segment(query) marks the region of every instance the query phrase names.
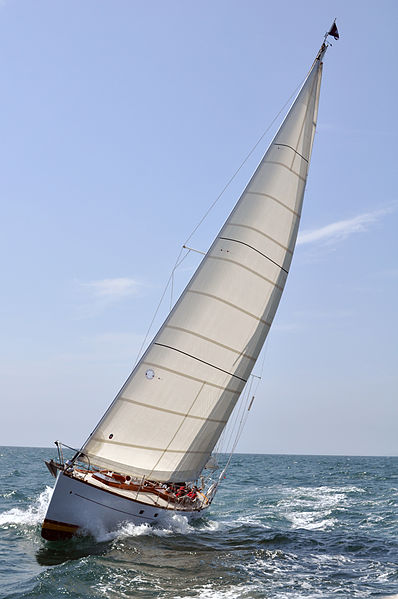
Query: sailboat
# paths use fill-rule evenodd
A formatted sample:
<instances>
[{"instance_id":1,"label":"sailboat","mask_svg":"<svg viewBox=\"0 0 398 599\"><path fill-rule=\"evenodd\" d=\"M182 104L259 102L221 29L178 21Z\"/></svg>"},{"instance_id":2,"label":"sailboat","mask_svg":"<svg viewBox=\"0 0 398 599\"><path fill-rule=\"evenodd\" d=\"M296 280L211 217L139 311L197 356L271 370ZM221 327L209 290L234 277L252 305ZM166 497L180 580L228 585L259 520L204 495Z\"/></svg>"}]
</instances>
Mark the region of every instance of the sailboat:
<instances>
[{"instance_id":1,"label":"sailboat","mask_svg":"<svg viewBox=\"0 0 398 599\"><path fill-rule=\"evenodd\" d=\"M316 127L323 61L328 45L327 36L339 37L335 23L328 33L291 108L238 201L180 297L118 394L85 443L72 459L64 461L60 447L58 461L52 460L46 464L57 480L42 527L42 536L48 540L65 539L95 529L113 530L123 523L156 523L176 514L193 518L202 516L211 504L223 475L214 480L203 475L215 466L212 453L247 382L272 324L289 272L298 231L303 199Z\"/></svg>"}]
</instances>

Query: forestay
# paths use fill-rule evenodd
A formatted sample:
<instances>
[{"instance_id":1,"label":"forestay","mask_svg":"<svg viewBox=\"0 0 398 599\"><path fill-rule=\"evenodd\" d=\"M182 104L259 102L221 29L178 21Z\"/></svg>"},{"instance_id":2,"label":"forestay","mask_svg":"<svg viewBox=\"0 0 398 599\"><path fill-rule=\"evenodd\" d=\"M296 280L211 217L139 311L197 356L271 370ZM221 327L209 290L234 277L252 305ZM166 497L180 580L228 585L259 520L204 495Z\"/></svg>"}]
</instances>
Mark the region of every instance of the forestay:
<instances>
[{"instance_id":1,"label":"forestay","mask_svg":"<svg viewBox=\"0 0 398 599\"><path fill-rule=\"evenodd\" d=\"M161 481L191 481L197 478L210 455L244 387L266 338L282 294L295 246L317 117L323 55L321 51L286 118L238 202L183 293L153 341L81 451L96 465Z\"/></svg>"}]
</instances>

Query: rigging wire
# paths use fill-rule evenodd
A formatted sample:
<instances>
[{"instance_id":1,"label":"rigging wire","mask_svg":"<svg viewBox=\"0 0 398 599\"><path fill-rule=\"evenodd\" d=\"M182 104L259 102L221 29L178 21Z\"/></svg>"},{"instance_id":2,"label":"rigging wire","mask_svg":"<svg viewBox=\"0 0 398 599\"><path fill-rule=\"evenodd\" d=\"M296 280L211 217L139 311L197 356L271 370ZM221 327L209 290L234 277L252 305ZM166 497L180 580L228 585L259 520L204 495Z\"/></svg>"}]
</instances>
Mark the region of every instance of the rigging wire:
<instances>
[{"instance_id":1,"label":"rigging wire","mask_svg":"<svg viewBox=\"0 0 398 599\"><path fill-rule=\"evenodd\" d=\"M231 452L233 454L242 433L250 410L261 382L265 363L266 354L266 350L268 346L268 336L264 346L265 350L262 357L260 371L260 375L255 375L251 374L250 384L245 392L246 399L242 402L239 411L244 404L243 412L241 416L239 426L238 426L235 438ZM234 431L238 418L238 414L233 427ZM232 437L232 431L231 433L231 439ZM254 379L256 380L254 384Z\"/></svg>"},{"instance_id":2,"label":"rigging wire","mask_svg":"<svg viewBox=\"0 0 398 599\"><path fill-rule=\"evenodd\" d=\"M211 211L225 192L254 152L265 136L273 126L275 122L294 96L295 96L298 90L302 87L303 83L301 82L295 89L288 99L279 111L251 149L245 157L238 168L235 171L219 194L207 210L184 243L184 247L190 240L207 217Z\"/></svg>"},{"instance_id":3,"label":"rigging wire","mask_svg":"<svg viewBox=\"0 0 398 599\"><path fill-rule=\"evenodd\" d=\"M225 477L225 474L230 464L233 455L247 420L250 407L251 407L254 396L253 396L249 406L249 399L251 394L249 390L246 395L246 399L241 402L241 406L244 406L240 419L234 442L233 443L229 452L225 453L229 453L226 464L223 469L219 477L217 485L220 483L222 478ZM251 389L251 385L250 385L249 389ZM253 379L252 378L251 383L252 383Z\"/></svg>"},{"instance_id":4,"label":"rigging wire","mask_svg":"<svg viewBox=\"0 0 398 599\"><path fill-rule=\"evenodd\" d=\"M239 418L239 423L236 429L236 433L234 432L234 439L232 439L232 433L230 439L231 447L230 452L232 453L236 445L241 432L242 421L247 410L248 405L250 397L254 379L251 374L249 386L248 385L244 396L237 414L234 425L233 430L234 431L237 424Z\"/></svg>"},{"instance_id":5,"label":"rigging wire","mask_svg":"<svg viewBox=\"0 0 398 599\"><path fill-rule=\"evenodd\" d=\"M262 379L268 345L268 336L267 338L264 347L260 371L260 375L255 375L251 374L251 379L250 384L245 392L246 399L240 402L239 413L243 405L244 407L240 419L232 446L230 452L224 451L229 454L227 461L220 476L224 475L228 468L237 445L244 429L250 410L252 406L259 386ZM236 423L238 419L238 413L231 431L230 438L226 446L226 450L232 438L232 434L235 429ZM252 393L252 388L254 379L257 379Z\"/></svg>"},{"instance_id":6,"label":"rigging wire","mask_svg":"<svg viewBox=\"0 0 398 599\"><path fill-rule=\"evenodd\" d=\"M227 462L222 471L222 475L224 475L230 463L235 450L243 431L250 411L262 379L268 345L268 337L267 337L262 354L260 373L259 375L250 374L250 383L242 394L240 403L236 407L234 420L230 427L225 427L213 452L219 454L223 453L228 454ZM225 436L228 436L228 441L225 443ZM239 419L239 426L236 425ZM253 387L254 379L256 380Z\"/></svg>"},{"instance_id":7,"label":"rigging wire","mask_svg":"<svg viewBox=\"0 0 398 599\"><path fill-rule=\"evenodd\" d=\"M159 310L171 281L173 280L175 270L181 265L190 252L188 251L178 263L178 260L172 270L163 292L155 311L152 319L148 328L144 339L141 345L134 364L134 368L138 362L149 335L151 329Z\"/></svg>"},{"instance_id":8,"label":"rigging wire","mask_svg":"<svg viewBox=\"0 0 398 599\"><path fill-rule=\"evenodd\" d=\"M138 362L149 335L154 322L169 286L171 283L170 312L173 304L174 276L175 272L192 250L192 248L186 247L191 239L231 184L267 134L286 107L304 83L302 81L294 90L285 103L253 146L215 199L194 228L183 244L178 254L174 265L152 319L146 333L144 340L141 345L135 363L134 368ZM184 250L188 250L184 257L181 259Z\"/></svg>"}]
</instances>

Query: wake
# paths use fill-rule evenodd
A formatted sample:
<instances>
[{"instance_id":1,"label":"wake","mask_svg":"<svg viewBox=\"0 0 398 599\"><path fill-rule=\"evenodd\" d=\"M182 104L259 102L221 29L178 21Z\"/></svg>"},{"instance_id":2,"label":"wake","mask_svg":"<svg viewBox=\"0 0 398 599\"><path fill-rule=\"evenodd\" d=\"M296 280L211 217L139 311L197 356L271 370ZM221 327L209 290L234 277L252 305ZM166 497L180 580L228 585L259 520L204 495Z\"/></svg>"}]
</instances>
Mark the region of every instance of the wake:
<instances>
[{"instance_id":1,"label":"wake","mask_svg":"<svg viewBox=\"0 0 398 599\"><path fill-rule=\"evenodd\" d=\"M24 526L35 526L43 520L52 495L53 489L48 486L46 488L31 505L26 508L28 509L13 508L0 514L0 526L7 527L11 525Z\"/></svg>"},{"instance_id":2,"label":"wake","mask_svg":"<svg viewBox=\"0 0 398 599\"><path fill-rule=\"evenodd\" d=\"M90 527L90 532L98 542L115 541L133 537L153 536L158 537L166 537L176 535L187 535L210 530L213 528L212 523L205 523L198 526L192 526L186 516L177 514L173 514L164 519L155 526L145 523L136 525L130 522L121 524L116 530L112 531L96 530Z\"/></svg>"}]
</instances>

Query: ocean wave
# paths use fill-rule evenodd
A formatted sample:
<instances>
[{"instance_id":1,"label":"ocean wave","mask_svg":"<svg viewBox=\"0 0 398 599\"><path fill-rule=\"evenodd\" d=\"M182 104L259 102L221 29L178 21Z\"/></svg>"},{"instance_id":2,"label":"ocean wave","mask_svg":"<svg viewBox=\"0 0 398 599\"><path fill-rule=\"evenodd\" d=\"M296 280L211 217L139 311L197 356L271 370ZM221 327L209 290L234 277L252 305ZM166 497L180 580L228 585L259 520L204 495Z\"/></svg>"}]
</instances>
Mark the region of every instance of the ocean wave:
<instances>
[{"instance_id":1,"label":"ocean wave","mask_svg":"<svg viewBox=\"0 0 398 599\"><path fill-rule=\"evenodd\" d=\"M286 516L291 522L293 528L309 530L318 530L323 531L329 528L333 528L336 524L337 520L333 518L318 519L318 515L308 514L290 514Z\"/></svg>"},{"instance_id":2,"label":"ocean wave","mask_svg":"<svg viewBox=\"0 0 398 599\"><path fill-rule=\"evenodd\" d=\"M187 517L179 514L174 514L164 518L160 524L152 525L145 523L136 525L130 522L123 523L116 529L112 531L107 531L100 528L91 528L90 532L98 542L116 541L131 537L153 536L158 537L165 537L175 535L187 535L205 531L210 532L218 530L219 526L217 522L201 522L200 525L192 525Z\"/></svg>"},{"instance_id":3,"label":"ocean wave","mask_svg":"<svg viewBox=\"0 0 398 599\"><path fill-rule=\"evenodd\" d=\"M321 486L316 488L308 487L285 488L281 490L282 497L275 506L275 510L278 515L282 515L285 519L291 523L292 528L300 528L308 530L324 530L332 528L339 522L335 516L336 512L345 512L350 506L352 501L349 495L353 493L364 493L364 489L352 486L333 487Z\"/></svg>"},{"instance_id":4,"label":"ocean wave","mask_svg":"<svg viewBox=\"0 0 398 599\"><path fill-rule=\"evenodd\" d=\"M13 497L18 492L15 490L11 490L13 491L2 493L1 492L0 497L7 499Z\"/></svg>"},{"instance_id":5,"label":"ocean wave","mask_svg":"<svg viewBox=\"0 0 398 599\"><path fill-rule=\"evenodd\" d=\"M174 599L228 599L247 598L260 597L260 595L253 595L253 585L232 585L228 588L223 590L213 588L212 584L208 584L197 590L191 590L188 595L176 595Z\"/></svg>"},{"instance_id":6,"label":"ocean wave","mask_svg":"<svg viewBox=\"0 0 398 599\"><path fill-rule=\"evenodd\" d=\"M214 503L200 519L189 521L185 517L173 514L151 526L124 524L112 532L98 529L94 535L77 536L67 541L48 543L40 540L39 527L51 496L51 488L44 490L49 475L43 470L31 471L37 450L20 450L21 457L27 456L24 476L0 486L3 494L16 490L12 497L0 497L0 547L4 561L0 576L0 597L52 599L56 597L127 599L238 599L326 599L351 597L397 599L396 459L385 458L374 465L372 478L358 480L357 471L369 469L369 459L347 461L347 471L342 479L339 468L341 458L331 458L242 456L237 467L231 462L230 485L221 487ZM17 463L25 464L14 451L5 465L11 473ZM378 472L391 477L387 484L379 483ZM242 484L243 473L249 482Z\"/></svg>"},{"instance_id":7,"label":"ocean wave","mask_svg":"<svg viewBox=\"0 0 398 599\"><path fill-rule=\"evenodd\" d=\"M295 592L292 588L288 591L282 590L273 590L271 595L269 589L265 586L258 583L232 585L227 589L212 588L211 584L203 586L200 590L190 590L189 594L179 595L175 595L173 599L264 599L264 597L272 597L272 599L320 599L325 597L324 592L315 588L309 583L305 581L301 581L300 586L300 591ZM385 599L398 599L398 596L393 596Z\"/></svg>"},{"instance_id":8,"label":"ocean wave","mask_svg":"<svg viewBox=\"0 0 398 599\"><path fill-rule=\"evenodd\" d=\"M39 523L44 519L53 491L51 487L47 486L44 491L40 494L34 502L25 509L13 508L0 514L0 526L6 527L12 525L36 526Z\"/></svg>"}]
</instances>

